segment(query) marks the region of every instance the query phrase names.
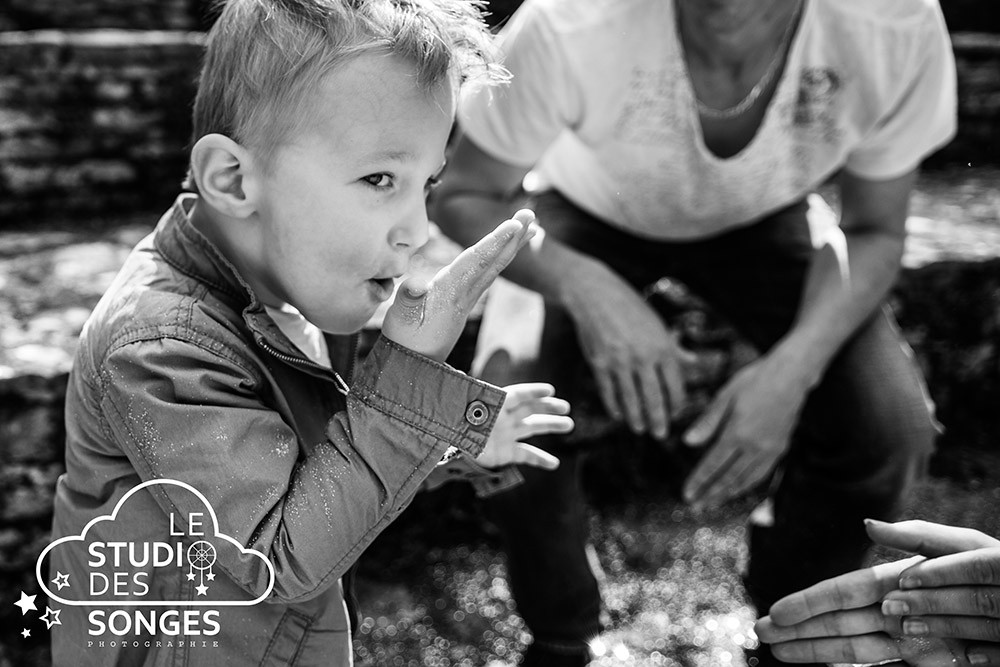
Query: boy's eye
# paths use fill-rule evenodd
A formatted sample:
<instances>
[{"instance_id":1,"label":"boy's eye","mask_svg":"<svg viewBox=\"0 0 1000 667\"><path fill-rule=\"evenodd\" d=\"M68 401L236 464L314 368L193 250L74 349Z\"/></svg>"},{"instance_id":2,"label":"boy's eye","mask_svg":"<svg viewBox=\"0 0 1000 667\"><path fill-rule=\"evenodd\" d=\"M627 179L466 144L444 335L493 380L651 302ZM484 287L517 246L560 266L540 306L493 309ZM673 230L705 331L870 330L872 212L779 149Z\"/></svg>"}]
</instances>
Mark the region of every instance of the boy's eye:
<instances>
[{"instance_id":1,"label":"boy's eye","mask_svg":"<svg viewBox=\"0 0 1000 667\"><path fill-rule=\"evenodd\" d=\"M362 177L362 180L373 187L380 188L386 188L391 186L393 181L392 175L387 173L377 173Z\"/></svg>"}]
</instances>

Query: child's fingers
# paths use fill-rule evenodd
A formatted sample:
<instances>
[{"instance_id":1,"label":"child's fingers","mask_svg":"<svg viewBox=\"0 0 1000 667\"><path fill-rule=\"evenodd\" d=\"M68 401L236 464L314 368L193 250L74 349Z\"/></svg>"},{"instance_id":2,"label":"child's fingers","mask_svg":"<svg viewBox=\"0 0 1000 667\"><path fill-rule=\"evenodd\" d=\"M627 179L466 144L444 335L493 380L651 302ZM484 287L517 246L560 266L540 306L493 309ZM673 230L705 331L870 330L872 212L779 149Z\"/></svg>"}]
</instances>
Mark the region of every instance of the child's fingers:
<instances>
[{"instance_id":1,"label":"child's fingers","mask_svg":"<svg viewBox=\"0 0 1000 667\"><path fill-rule=\"evenodd\" d=\"M545 383L519 383L503 387L507 397L505 403L508 406L521 404L523 402L541 398L553 396L555 392L555 388L551 384Z\"/></svg>"},{"instance_id":2,"label":"child's fingers","mask_svg":"<svg viewBox=\"0 0 1000 667\"><path fill-rule=\"evenodd\" d=\"M548 470L553 470L557 468L559 464L559 459L551 454L529 444L517 442L511 456L511 463L525 465L542 468Z\"/></svg>"},{"instance_id":3,"label":"child's fingers","mask_svg":"<svg viewBox=\"0 0 1000 667\"><path fill-rule=\"evenodd\" d=\"M490 234L475 245L478 271L471 273L470 289L478 294L483 293L495 279L507 266L536 233L536 228L533 224L534 214L530 210L524 209L517 212L516 217L502 223L496 230L504 230L499 236L502 240L500 243L491 241ZM510 223L519 225L511 235L504 227Z\"/></svg>"},{"instance_id":4,"label":"child's fingers","mask_svg":"<svg viewBox=\"0 0 1000 667\"><path fill-rule=\"evenodd\" d=\"M514 438L528 438L539 435L571 432L576 424L569 416L542 414L533 414L526 417L518 423L514 430Z\"/></svg>"},{"instance_id":5,"label":"child's fingers","mask_svg":"<svg viewBox=\"0 0 1000 667\"><path fill-rule=\"evenodd\" d=\"M443 270L454 275L458 287L464 288L473 293L481 293L512 260L519 250L534 234L531 223L534 214L525 210L517 213L520 217L506 220L475 244L466 250L451 264Z\"/></svg>"},{"instance_id":6,"label":"child's fingers","mask_svg":"<svg viewBox=\"0 0 1000 667\"><path fill-rule=\"evenodd\" d=\"M397 317L401 323L419 325L423 320L426 304L426 295L429 287L427 281L421 277L414 276L408 278L401 284L391 305L389 311L393 317Z\"/></svg>"},{"instance_id":7,"label":"child's fingers","mask_svg":"<svg viewBox=\"0 0 1000 667\"><path fill-rule=\"evenodd\" d=\"M547 397L508 405L505 402L504 411L510 414L513 419L522 419L530 415L538 413L545 414L565 415L570 413L571 407L567 401L554 397Z\"/></svg>"}]
</instances>

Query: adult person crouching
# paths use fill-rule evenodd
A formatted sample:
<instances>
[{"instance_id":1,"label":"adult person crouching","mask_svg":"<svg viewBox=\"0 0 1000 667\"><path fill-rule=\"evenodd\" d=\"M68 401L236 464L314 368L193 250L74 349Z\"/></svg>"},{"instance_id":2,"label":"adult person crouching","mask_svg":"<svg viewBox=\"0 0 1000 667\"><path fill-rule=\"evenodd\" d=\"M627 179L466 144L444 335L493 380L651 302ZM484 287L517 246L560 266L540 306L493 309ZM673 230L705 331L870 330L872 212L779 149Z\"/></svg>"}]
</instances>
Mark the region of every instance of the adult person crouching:
<instances>
[{"instance_id":1,"label":"adult person crouching","mask_svg":"<svg viewBox=\"0 0 1000 667\"><path fill-rule=\"evenodd\" d=\"M747 590L761 613L783 595L858 566L868 545L861 518L891 518L932 450L935 428L921 377L883 301L900 268L909 196L921 159L951 138L955 128L955 71L947 33L937 0L527 0L498 38L513 78L508 88L464 97L459 116L462 133L435 203L435 218L447 234L468 245L521 204L514 195L529 169L548 187L531 202L546 235L512 263L506 276L543 295L547 303L541 353L531 374L567 392L567 377L585 356L609 413L636 432L667 439L672 416L685 406L682 370L686 352L639 292L663 275L681 280L733 323L763 354L733 376L682 439L708 450L683 487L689 503L716 505L772 480L773 517L751 528ZM526 484L492 501L495 518L504 531L514 598L535 639L524 665L585 664L588 640L599 632L600 591L587 559L586 511L579 486L579 456L561 451L562 467L553 475L525 470ZM840 227L813 238L807 223L808 195L833 176L840 185Z\"/></svg>"}]
</instances>

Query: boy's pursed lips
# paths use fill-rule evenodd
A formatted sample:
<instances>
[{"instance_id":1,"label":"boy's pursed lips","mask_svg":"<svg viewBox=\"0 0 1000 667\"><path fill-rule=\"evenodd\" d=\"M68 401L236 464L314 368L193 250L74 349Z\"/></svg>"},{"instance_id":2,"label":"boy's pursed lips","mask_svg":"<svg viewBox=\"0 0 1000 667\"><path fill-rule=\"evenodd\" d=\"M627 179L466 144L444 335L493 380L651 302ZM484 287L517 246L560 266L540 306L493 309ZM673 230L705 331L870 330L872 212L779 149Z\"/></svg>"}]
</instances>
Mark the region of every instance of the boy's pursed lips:
<instances>
[{"instance_id":1,"label":"boy's pursed lips","mask_svg":"<svg viewBox=\"0 0 1000 667\"><path fill-rule=\"evenodd\" d=\"M368 283L373 286L375 296L378 301L387 301L392 295L395 289L396 281L400 278L402 274L396 274L384 277L377 277L369 279Z\"/></svg>"}]
</instances>

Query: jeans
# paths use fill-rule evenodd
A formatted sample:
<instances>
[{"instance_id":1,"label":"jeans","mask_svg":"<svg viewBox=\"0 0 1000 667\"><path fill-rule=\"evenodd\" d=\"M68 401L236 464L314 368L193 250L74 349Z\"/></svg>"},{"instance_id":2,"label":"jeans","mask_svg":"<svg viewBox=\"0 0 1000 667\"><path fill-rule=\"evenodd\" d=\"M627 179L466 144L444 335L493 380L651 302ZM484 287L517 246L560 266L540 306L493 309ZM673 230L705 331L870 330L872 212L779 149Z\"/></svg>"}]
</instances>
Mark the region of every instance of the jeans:
<instances>
[{"instance_id":1,"label":"jeans","mask_svg":"<svg viewBox=\"0 0 1000 667\"><path fill-rule=\"evenodd\" d=\"M762 614L780 597L821 580L860 567L869 543L862 524L865 517L887 520L896 516L905 493L924 470L937 432L923 380L887 306L880 307L843 346L807 400L773 488L773 525L750 527L750 563L744 582L750 599ZM540 195L533 205L547 233L581 252L600 259L639 290L665 275L681 281L731 322L759 350L766 351L788 331L796 314L813 249L806 219L807 204L804 200L749 226L707 239L687 242L661 242L633 237L578 209L556 192ZM600 592L587 557L587 512L580 483L581 457L549 436L536 443L557 453L563 463L554 473L524 468L525 484L489 500L489 511L504 535L512 590L519 611L533 633L537 646L558 653L580 651L600 629ZM574 372L585 365L570 317L548 303L539 357L524 378L554 383L559 395L571 395ZM760 665L771 660L770 651L762 650Z\"/></svg>"}]
</instances>

